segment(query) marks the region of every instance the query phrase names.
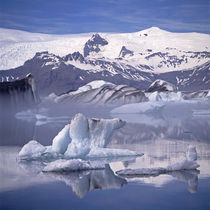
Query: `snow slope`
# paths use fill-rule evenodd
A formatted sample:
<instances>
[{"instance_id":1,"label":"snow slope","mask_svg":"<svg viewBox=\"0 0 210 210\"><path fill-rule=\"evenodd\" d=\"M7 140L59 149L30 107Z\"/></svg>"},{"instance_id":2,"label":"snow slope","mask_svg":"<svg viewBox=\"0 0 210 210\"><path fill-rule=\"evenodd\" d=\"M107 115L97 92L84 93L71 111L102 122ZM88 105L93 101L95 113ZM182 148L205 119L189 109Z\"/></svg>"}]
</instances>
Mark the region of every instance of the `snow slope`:
<instances>
[{"instance_id":1,"label":"snow slope","mask_svg":"<svg viewBox=\"0 0 210 210\"><path fill-rule=\"evenodd\" d=\"M184 69L191 68L197 65L201 65L209 60L210 39L210 35L197 33L173 33L162 30L156 27L153 27L145 30L133 33L123 33L119 34L105 33L99 33L100 36L104 42L99 42L96 48L88 48L87 41L91 45L91 37L93 33L86 34L64 35L53 35L32 33L8 29L0 29L0 70L4 70L14 68L23 65L25 61L32 58L36 52L46 51L61 56L78 51L82 54L86 54L88 59L94 61L98 59L119 63L119 65L130 65L137 69L142 70L142 65L147 65L156 72L165 72ZM84 53L84 49L89 49L91 52ZM92 41L95 41L92 36Z\"/></svg>"}]
</instances>

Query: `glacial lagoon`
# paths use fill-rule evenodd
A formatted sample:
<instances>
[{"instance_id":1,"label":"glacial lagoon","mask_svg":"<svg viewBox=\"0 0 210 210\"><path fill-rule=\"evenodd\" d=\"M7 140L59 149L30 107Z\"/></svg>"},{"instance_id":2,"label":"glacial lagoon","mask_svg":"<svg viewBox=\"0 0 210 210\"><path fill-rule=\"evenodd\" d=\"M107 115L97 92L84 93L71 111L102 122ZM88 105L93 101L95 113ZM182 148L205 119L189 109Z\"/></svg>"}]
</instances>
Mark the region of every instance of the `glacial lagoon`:
<instances>
[{"instance_id":1,"label":"glacial lagoon","mask_svg":"<svg viewBox=\"0 0 210 210\"><path fill-rule=\"evenodd\" d=\"M51 173L44 173L40 171L40 166L39 162L20 162L17 160L18 154L24 144L33 139L44 145L50 145L52 140L63 127L71 121L71 119L78 110L71 109L64 117L60 116L34 119L29 118L25 119L18 119L13 116L5 116L0 123L0 209L99 209L210 209L210 203L209 199L210 193L210 117L207 107L204 111L202 106L202 112L194 114L190 113L182 114L169 114L165 115L153 114L110 114L109 110L98 111L94 110L83 109L79 111L89 117L109 118L118 117L127 122L125 126L115 131L107 148L127 149L135 151L139 153L144 153L144 156L134 157L113 158L104 160L106 162L105 169L75 172ZM201 166L196 170L177 171L158 175L148 176L143 176L139 175L126 177L117 175L116 171L130 168L130 169L162 167L180 160L184 158L188 145L195 145L198 155L197 163Z\"/></svg>"}]
</instances>

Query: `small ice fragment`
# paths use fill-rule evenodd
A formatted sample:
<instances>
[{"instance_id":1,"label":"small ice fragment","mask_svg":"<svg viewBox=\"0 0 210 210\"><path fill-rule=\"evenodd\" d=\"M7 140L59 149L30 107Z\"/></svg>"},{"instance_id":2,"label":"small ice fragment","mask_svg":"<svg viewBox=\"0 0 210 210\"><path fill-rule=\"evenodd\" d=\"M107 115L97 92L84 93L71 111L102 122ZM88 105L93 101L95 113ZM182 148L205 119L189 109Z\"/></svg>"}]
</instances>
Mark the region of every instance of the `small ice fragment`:
<instances>
[{"instance_id":1,"label":"small ice fragment","mask_svg":"<svg viewBox=\"0 0 210 210\"><path fill-rule=\"evenodd\" d=\"M45 152L46 148L38 142L34 140L29 141L26 145L25 144L19 153L19 158L22 159L33 159L39 157Z\"/></svg>"}]
</instances>

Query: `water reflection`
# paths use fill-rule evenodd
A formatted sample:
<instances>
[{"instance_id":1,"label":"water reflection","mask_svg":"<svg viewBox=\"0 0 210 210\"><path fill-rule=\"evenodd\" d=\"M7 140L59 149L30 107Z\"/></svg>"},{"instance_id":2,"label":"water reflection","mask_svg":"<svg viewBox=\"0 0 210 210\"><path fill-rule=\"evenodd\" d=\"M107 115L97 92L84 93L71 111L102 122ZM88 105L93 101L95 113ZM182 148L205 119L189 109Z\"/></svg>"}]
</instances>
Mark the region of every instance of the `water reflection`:
<instances>
[{"instance_id":1,"label":"water reflection","mask_svg":"<svg viewBox=\"0 0 210 210\"><path fill-rule=\"evenodd\" d=\"M114 136L114 140L119 142L126 143L126 141L130 143L149 140L162 139L190 140L196 140L202 141L209 142L210 134L210 129L209 131L210 123L210 117L204 117L200 116L194 117L190 115L185 116L185 115L177 117L175 116L150 115L141 114L119 114L117 115L113 115L113 117L118 117L127 122L126 126L116 132Z\"/></svg>"},{"instance_id":2,"label":"water reflection","mask_svg":"<svg viewBox=\"0 0 210 210\"><path fill-rule=\"evenodd\" d=\"M66 183L66 185L71 187L73 191L77 196L81 198L85 196L87 193L97 189L102 189L100 190L109 189L117 189L122 187L127 183L125 179L118 176L114 174L114 172L110 169L109 165L106 165L105 169L101 170L84 171L80 172L64 173L50 173L44 174L56 180L58 180Z\"/></svg>"},{"instance_id":3,"label":"water reflection","mask_svg":"<svg viewBox=\"0 0 210 210\"><path fill-rule=\"evenodd\" d=\"M0 187L0 192L23 188L30 186L43 184L57 181L64 182L67 186L71 187L76 196L82 198L88 193L97 189L119 189L129 182L134 182L137 184L148 184L157 187L162 187L166 184L176 179L188 183L188 191L193 193L197 192L198 184L198 177L202 174L209 178L210 172L209 168L202 167L208 165L209 160L203 160L201 155L199 155L199 163L201 166L201 171L196 170L186 171L180 171L170 172L166 174L155 176L119 176L115 174L115 171L127 168L134 168L152 167L152 165L158 166L165 165L173 159L177 159L177 154L169 158L166 154L165 158L150 157L150 152L151 145L147 147L148 154L145 155L136 159L125 159L120 161L116 159L112 162L106 165L105 169L67 173L42 173L42 170L45 165L43 162L35 161L30 162L26 161L18 162L16 158L20 148L16 147L0 147L0 158L1 162L0 173L0 178L2 183ZM179 153L179 147L173 149L174 153ZM112 161L111 159L103 161L106 162ZM159 150L163 153L165 150Z\"/></svg>"},{"instance_id":4,"label":"water reflection","mask_svg":"<svg viewBox=\"0 0 210 210\"><path fill-rule=\"evenodd\" d=\"M188 113L187 115L174 116L152 115L118 115L117 117L127 121L126 126L114 133L108 147L112 148L127 149L134 150L141 153L143 152L145 155L136 159L126 159L102 160L107 164L105 170L98 170L69 173L41 173L44 163L36 162L31 163L27 162L22 162L18 164L16 160L17 154L20 148L15 146L22 146L30 140L34 139L45 145L50 145L53 138L63 127L68 122L54 122L38 124L33 120L26 121L16 119L13 117L0 119L0 146L0 163L0 177L1 183L0 188L0 192L17 189L58 181L65 182L68 187L69 185L78 197L83 197L88 193L97 189L102 189L121 188L128 182L151 185L155 187L162 187L176 179L183 181L188 183L188 192L196 192L198 187L198 179L210 177L210 170L209 166L210 160L210 119L208 116L202 117L198 116L194 117ZM199 171L179 171L153 177L120 177L115 174L116 171L128 168L137 169L135 168L163 167L174 162L176 162L184 157L186 149L189 144L196 146L198 154L198 162L200 165ZM104 118L111 118L107 114Z\"/></svg>"},{"instance_id":5,"label":"water reflection","mask_svg":"<svg viewBox=\"0 0 210 210\"><path fill-rule=\"evenodd\" d=\"M23 188L34 185L42 184L51 182L60 181L65 182L67 186L70 186L76 195L81 198L85 196L89 192L98 189L115 189L120 188L127 183L125 179L118 176L113 172L108 164L106 164L105 169L85 171L66 173L42 173L42 170L45 165L45 163L38 161L17 161L17 155L20 148L16 147L0 147L0 159L1 163L0 172L0 179L1 181L0 192L5 191Z\"/></svg>"}]
</instances>

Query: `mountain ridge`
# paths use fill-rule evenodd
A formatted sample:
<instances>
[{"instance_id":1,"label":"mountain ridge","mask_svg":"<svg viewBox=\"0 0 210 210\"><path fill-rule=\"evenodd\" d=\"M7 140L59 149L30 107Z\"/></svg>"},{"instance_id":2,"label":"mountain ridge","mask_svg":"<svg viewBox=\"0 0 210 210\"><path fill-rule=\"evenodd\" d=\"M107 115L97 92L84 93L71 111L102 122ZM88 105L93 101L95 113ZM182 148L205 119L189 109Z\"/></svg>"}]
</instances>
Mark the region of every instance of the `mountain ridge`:
<instances>
[{"instance_id":1,"label":"mountain ridge","mask_svg":"<svg viewBox=\"0 0 210 210\"><path fill-rule=\"evenodd\" d=\"M0 49L0 69L3 70L14 68L23 65L25 61L33 58L36 52L48 51L61 57L79 51L83 56L93 60L100 59L114 61L119 60L125 65L129 65L137 69L141 65L151 66L155 72L165 72L177 70L181 70L185 68L195 67L197 65L202 64L209 60L210 56L210 35L197 33L175 33L162 30L156 27L153 27L148 29L131 33L96 33L80 34L62 35L40 34L18 31L0 30L0 41L1 45ZM123 53L123 56L120 55L123 48L126 49L127 53ZM87 47L89 41L89 52L84 51ZM104 44L100 43L98 39L103 40ZM98 40L92 38L96 36ZM139 70L144 70L140 68Z\"/></svg>"},{"instance_id":2,"label":"mountain ridge","mask_svg":"<svg viewBox=\"0 0 210 210\"><path fill-rule=\"evenodd\" d=\"M25 62L24 65L17 68L6 71L0 71L0 81L9 81L22 78L30 72L34 77L41 95L47 95L53 92L60 94L71 90L75 90L89 82L96 80L103 80L118 85L122 84L138 88L144 90L148 88L154 80L161 79L173 84L180 90L196 91L201 90L210 89L210 61L203 64L187 70L169 72L157 74L155 72L147 71L140 71L134 68L133 69L129 66L124 66L124 68L116 63L100 60L101 59L94 61L102 66L101 67L105 68L101 70L88 68L84 69L80 65L91 66L94 68L95 63L88 60L78 52L62 57L46 52L37 53L33 58ZM77 65L72 65L73 60ZM107 68L108 65L111 69Z\"/></svg>"}]
</instances>

